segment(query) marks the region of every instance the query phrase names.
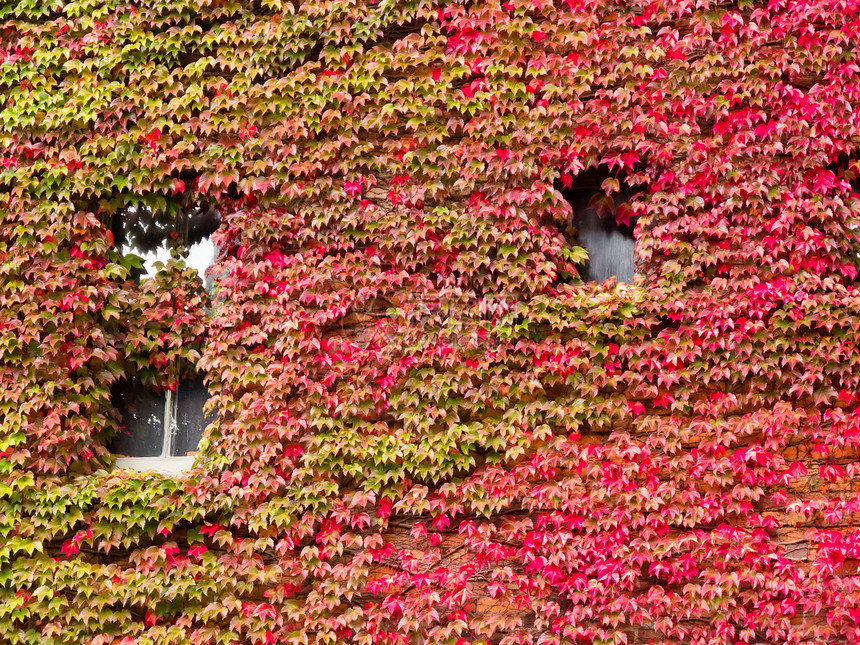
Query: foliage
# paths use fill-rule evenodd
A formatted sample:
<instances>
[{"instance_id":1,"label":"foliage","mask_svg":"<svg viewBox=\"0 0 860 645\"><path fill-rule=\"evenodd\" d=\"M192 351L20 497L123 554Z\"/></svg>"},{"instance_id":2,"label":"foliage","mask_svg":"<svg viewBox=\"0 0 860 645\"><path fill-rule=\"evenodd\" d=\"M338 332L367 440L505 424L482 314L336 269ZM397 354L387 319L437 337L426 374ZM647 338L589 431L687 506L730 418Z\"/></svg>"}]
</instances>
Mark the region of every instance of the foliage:
<instances>
[{"instance_id":1,"label":"foliage","mask_svg":"<svg viewBox=\"0 0 860 645\"><path fill-rule=\"evenodd\" d=\"M858 195L851 191L860 145L860 5L850 0L433 1L21 0L0 5L0 379L0 640L10 643L450 643L827 643L860 641L858 446L860 439ZM217 419L208 429L192 475L174 479L117 470L104 445L119 425L109 388L134 372L169 387L160 368L181 355L207 371ZM155 209L188 193L220 206L218 287L211 302L178 261L140 284L129 273L136 260L113 249L109 221L119 209L142 203ZM634 285L583 284L575 275L584 251L565 241L566 205L556 188L598 164L643 190L633 201L641 275Z\"/></svg>"}]
</instances>

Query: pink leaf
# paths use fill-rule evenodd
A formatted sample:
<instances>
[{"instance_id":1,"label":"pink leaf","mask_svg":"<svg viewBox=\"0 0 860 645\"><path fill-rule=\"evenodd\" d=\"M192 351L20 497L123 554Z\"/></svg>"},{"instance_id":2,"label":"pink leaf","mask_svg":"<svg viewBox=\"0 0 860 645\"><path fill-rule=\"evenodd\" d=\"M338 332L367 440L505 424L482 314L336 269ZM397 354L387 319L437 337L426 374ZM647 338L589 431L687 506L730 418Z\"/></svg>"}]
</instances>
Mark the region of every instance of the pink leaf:
<instances>
[{"instance_id":1,"label":"pink leaf","mask_svg":"<svg viewBox=\"0 0 860 645\"><path fill-rule=\"evenodd\" d=\"M505 584L500 581L492 581L488 586L487 591L491 598L496 598L505 594L506 588Z\"/></svg>"},{"instance_id":2,"label":"pink leaf","mask_svg":"<svg viewBox=\"0 0 860 645\"><path fill-rule=\"evenodd\" d=\"M188 555L197 559L201 559L202 554L208 551L207 547L201 544L192 546L188 550Z\"/></svg>"},{"instance_id":3,"label":"pink leaf","mask_svg":"<svg viewBox=\"0 0 860 645\"><path fill-rule=\"evenodd\" d=\"M628 411L635 416L642 415L645 411L645 406L639 402L632 401L628 403Z\"/></svg>"},{"instance_id":4,"label":"pink leaf","mask_svg":"<svg viewBox=\"0 0 860 645\"><path fill-rule=\"evenodd\" d=\"M673 399L670 395L666 394L662 394L654 399L654 407L660 407L667 408L673 403Z\"/></svg>"},{"instance_id":5,"label":"pink leaf","mask_svg":"<svg viewBox=\"0 0 860 645\"><path fill-rule=\"evenodd\" d=\"M570 173L565 172L561 174L560 178L562 183L562 186L567 189L571 188L573 181L572 177Z\"/></svg>"},{"instance_id":6,"label":"pink leaf","mask_svg":"<svg viewBox=\"0 0 860 645\"><path fill-rule=\"evenodd\" d=\"M819 468L819 473L822 479L832 482L844 477L844 472L841 466L833 464L823 465Z\"/></svg>"},{"instance_id":7,"label":"pink leaf","mask_svg":"<svg viewBox=\"0 0 860 645\"><path fill-rule=\"evenodd\" d=\"M357 180L353 181L345 181L345 192L351 196L355 196L361 193L362 187L361 181Z\"/></svg>"}]
</instances>

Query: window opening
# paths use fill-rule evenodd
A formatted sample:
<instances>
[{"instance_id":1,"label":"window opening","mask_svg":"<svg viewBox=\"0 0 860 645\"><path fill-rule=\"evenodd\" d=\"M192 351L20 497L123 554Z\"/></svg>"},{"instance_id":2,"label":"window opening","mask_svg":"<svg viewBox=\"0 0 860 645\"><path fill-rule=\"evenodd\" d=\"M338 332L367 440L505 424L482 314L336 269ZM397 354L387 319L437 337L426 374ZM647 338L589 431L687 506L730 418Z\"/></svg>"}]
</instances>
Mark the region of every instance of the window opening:
<instances>
[{"instance_id":1,"label":"window opening","mask_svg":"<svg viewBox=\"0 0 860 645\"><path fill-rule=\"evenodd\" d=\"M122 414L122 428L108 444L108 451L125 460L120 465L135 467L134 458L155 458L164 459L184 457L191 461L206 427L215 417L204 413L204 406L209 397L209 393L200 374L192 374L185 378L180 379L173 390L167 389L159 393L146 388L139 378L133 377L116 385L112 393L114 405ZM158 465L147 462L140 466Z\"/></svg>"},{"instance_id":2,"label":"window opening","mask_svg":"<svg viewBox=\"0 0 860 645\"><path fill-rule=\"evenodd\" d=\"M579 268L583 282L595 281L600 283L613 276L618 282L631 283L636 272L634 249L634 231L637 218L632 215L629 201L636 189L626 185L623 178L616 178L605 169L591 169L576 176L568 188L560 183L556 186L571 208L567 223L566 236L588 251L588 258ZM608 195L604 189L606 180L616 180L619 188Z\"/></svg>"},{"instance_id":3,"label":"window opening","mask_svg":"<svg viewBox=\"0 0 860 645\"><path fill-rule=\"evenodd\" d=\"M860 200L860 160L855 156L850 157L845 157L830 165L829 168L848 183L852 200ZM858 226L855 218L854 222L849 223L849 228L855 232L855 245L860 236L857 232ZM860 279L860 275L856 275L852 278L848 281L856 284ZM856 252L854 256L860 258L860 252ZM860 213L855 213L856 215L860 215Z\"/></svg>"},{"instance_id":4,"label":"window opening","mask_svg":"<svg viewBox=\"0 0 860 645\"><path fill-rule=\"evenodd\" d=\"M134 376L116 385L112 393L113 403L122 416L122 429L108 444L108 450L117 456L117 466L176 474L190 466L205 427L215 419L203 413L203 406L210 396L201 376L184 365L165 367L167 371L179 369L179 378L174 388L156 392L146 387L140 377ZM204 202L168 200L158 196L138 200L116 211L110 221L115 248L124 255L132 254L142 257L143 267L132 271L133 278L153 277L156 273L156 263L182 257L187 267L194 268L211 297L216 277L205 275L217 255L217 248L210 237L221 224L221 213Z\"/></svg>"},{"instance_id":5,"label":"window opening","mask_svg":"<svg viewBox=\"0 0 860 645\"><path fill-rule=\"evenodd\" d=\"M136 277L152 277L156 274L155 263L168 261L174 251L183 257L187 266L196 270L207 291L212 287L213 278L206 276L206 271L213 262L218 251L210 236L220 226L221 216L218 210L204 203L181 204L166 201L164 207L154 209L142 203L130 205L114 214L112 229L115 247L124 255L133 253L143 258L143 271L138 273Z\"/></svg>"}]
</instances>

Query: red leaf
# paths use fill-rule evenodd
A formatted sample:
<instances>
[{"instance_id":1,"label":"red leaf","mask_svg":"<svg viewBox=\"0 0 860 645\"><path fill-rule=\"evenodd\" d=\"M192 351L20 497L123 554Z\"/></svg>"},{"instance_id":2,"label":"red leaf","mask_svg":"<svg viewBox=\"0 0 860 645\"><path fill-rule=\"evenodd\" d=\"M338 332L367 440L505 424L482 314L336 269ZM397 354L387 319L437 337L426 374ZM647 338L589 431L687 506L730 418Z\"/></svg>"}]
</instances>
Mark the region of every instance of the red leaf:
<instances>
[{"instance_id":1,"label":"red leaf","mask_svg":"<svg viewBox=\"0 0 860 645\"><path fill-rule=\"evenodd\" d=\"M218 531L223 529L224 527L218 524L209 525L205 526L200 529L200 533L212 536Z\"/></svg>"},{"instance_id":2,"label":"red leaf","mask_svg":"<svg viewBox=\"0 0 860 645\"><path fill-rule=\"evenodd\" d=\"M442 530L448 528L450 525L450 520L448 516L444 514L432 518L431 524L435 530Z\"/></svg>"},{"instance_id":3,"label":"red leaf","mask_svg":"<svg viewBox=\"0 0 860 645\"><path fill-rule=\"evenodd\" d=\"M844 472L841 466L833 464L828 465L822 465L819 470L819 473L822 479L832 482L845 476Z\"/></svg>"},{"instance_id":4,"label":"red leaf","mask_svg":"<svg viewBox=\"0 0 860 645\"><path fill-rule=\"evenodd\" d=\"M69 557L78 553L79 552L79 548L78 544L69 539L64 542L61 547L61 551L64 556Z\"/></svg>"},{"instance_id":5,"label":"red leaf","mask_svg":"<svg viewBox=\"0 0 860 645\"><path fill-rule=\"evenodd\" d=\"M201 544L196 545L192 546L188 549L188 555L197 559L201 559L202 554L208 551L207 547Z\"/></svg>"},{"instance_id":6,"label":"red leaf","mask_svg":"<svg viewBox=\"0 0 860 645\"><path fill-rule=\"evenodd\" d=\"M358 180L354 181L345 181L345 192L351 196L355 196L361 193L362 187L361 181Z\"/></svg>"},{"instance_id":7,"label":"red leaf","mask_svg":"<svg viewBox=\"0 0 860 645\"><path fill-rule=\"evenodd\" d=\"M153 129L145 138L149 146L154 150L158 150L158 143L157 143L161 136L161 133L159 129Z\"/></svg>"},{"instance_id":8,"label":"red leaf","mask_svg":"<svg viewBox=\"0 0 860 645\"><path fill-rule=\"evenodd\" d=\"M500 581L494 581L489 584L487 589L488 593L491 598L496 598L505 594L506 588L505 584Z\"/></svg>"},{"instance_id":9,"label":"red leaf","mask_svg":"<svg viewBox=\"0 0 860 645\"><path fill-rule=\"evenodd\" d=\"M654 406L668 408L674 400L670 395L666 394L662 394L654 399Z\"/></svg>"},{"instance_id":10,"label":"red leaf","mask_svg":"<svg viewBox=\"0 0 860 645\"><path fill-rule=\"evenodd\" d=\"M616 221L618 225L630 226L633 209L628 203L623 203L618 206L616 210Z\"/></svg>"}]
</instances>

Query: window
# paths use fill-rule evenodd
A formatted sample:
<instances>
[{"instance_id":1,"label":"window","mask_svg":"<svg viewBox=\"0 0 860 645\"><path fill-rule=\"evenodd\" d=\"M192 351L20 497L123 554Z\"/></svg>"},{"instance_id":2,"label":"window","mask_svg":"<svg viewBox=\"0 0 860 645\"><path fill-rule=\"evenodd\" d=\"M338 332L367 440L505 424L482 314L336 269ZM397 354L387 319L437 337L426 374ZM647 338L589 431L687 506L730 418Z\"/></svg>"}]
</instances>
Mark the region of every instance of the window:
<instances>
[{"instance_id":1,"label":"window","mask_svg":"<svg viewBox=\"0 0 860 645\"><path fill-rule=\"evenodd\" d=\"M849 201L849 208L856 209L857 203L854 199L860 199L860 160L856 156L849 157L844 157L827 167L848 183L851 193ZM857 223L860 212L853 210L855 216L848 224L849 228L854 232L854 244L860 239L860 234ZM856 285L860 280L860 274L855 274L852 276L846 276L848 283ZM857 257L860 257L860 252L853 254ZM858 268L855 259L854 263L855 269Z\"/></svg>"},{"instance_id":2,"label":"window","mask_svg":"<svg viewBox=\"0 0 860 645\"><path fill-rule=\"evenodd\" d=\"M181 379L174 389L158 393L147 389L135 378L120 383L113 389L112 396L114 405L122 414L122 428L108 445L108 450L118 456L117 465L142 470L154 470L165 473L177 473L189 467L193 461L195 451L205 428L214 419L203 412L204 403L210 397L201 375L190 375L189 378Z\"/></svg>"},{"instance_id":3,"label":"window","mask_svg":"<svg viewBox=\"0 0 860 645\"><path fill-rule=\"evenodd\" d=\"M164 367L180 371L173 374L174 389L158 392L148 389L138 377L132 377L118 384L112 392L113 403L122 416L122 429L108 444L108 450L117 456L117 465L142 470L153 470L168 474L177 474L191 466L197 446L205 428L213 419L202 412L209 395L201 375L195 374L188 365ZM210 296L215 281L205 273L214 260L217 250L209 236L220 226L220 212L203 203L178 202L155 198L146 203L136 203L119 210L112 216L111 227L115 248L123 254L141 256L143 267L132 272L135 278L155 276L157 263L166 261L172 257L182 258L188 266L196 270Z\"/></svg>"},{"instance_id":4,"label":"window","mask_svg":"<svg viewBox=\"0 0 860 645\"><path fill-rule=\"evenodd\" d=\"M219 210L204 203L182 204L174 202L165 202L162 208L153 208L143 205L131 205L117 212L113 217L112 226L115 247L124 255L133 254L141 256L143 260L143 271L137 277L155 275L155 263L168 261L173 250L183 257L187 265L195 269L208 292L212 286L212 279L206 275L206 269L213 263L217 249L209 237L219 227L221 220Z\"/></svg>"},{"instance_id":5,"label":"window","mask_svg":"<svg viewBox=\"0 0 860 645\"><path fill-rule=\"evenodd\" d=\"M635 275L634 236L635 221L628 202L634 191L627 186L622 179L615 179L608 171L590 170L577 175L569 187L559 184L558 188L571 207L566 233L571 239L588 251L588 259L580 268L580 274L584 282L594 281L600 283L614 276L618 282L630 283ZM605 190L607 179L609 184L617 181L618 187L608 195Z\"/></svg>"}]
</instances>

